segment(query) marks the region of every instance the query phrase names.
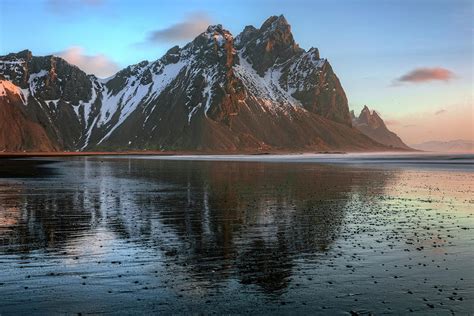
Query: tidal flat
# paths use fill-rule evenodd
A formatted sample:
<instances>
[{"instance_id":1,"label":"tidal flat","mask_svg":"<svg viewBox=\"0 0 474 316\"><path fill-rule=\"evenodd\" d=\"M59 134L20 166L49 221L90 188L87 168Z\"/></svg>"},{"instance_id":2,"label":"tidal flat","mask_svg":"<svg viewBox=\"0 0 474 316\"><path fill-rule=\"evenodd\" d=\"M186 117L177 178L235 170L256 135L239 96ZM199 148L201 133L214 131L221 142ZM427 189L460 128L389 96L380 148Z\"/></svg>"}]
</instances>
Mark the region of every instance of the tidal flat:
<instances>
[{"instance_id":1,"label":"tidal flat","mask_svg":"<svg viewBox=\"0 0 474 316\"><path fill-rule=\"evenodd\" d=\"M106 314L331 314L462 314L474 313L474 155L420 155L383 156L371 155L203 157L189 156L177 157L129 156L32 158L0 161L0 315L81 313Z\"/></svg>"}]
</instances>

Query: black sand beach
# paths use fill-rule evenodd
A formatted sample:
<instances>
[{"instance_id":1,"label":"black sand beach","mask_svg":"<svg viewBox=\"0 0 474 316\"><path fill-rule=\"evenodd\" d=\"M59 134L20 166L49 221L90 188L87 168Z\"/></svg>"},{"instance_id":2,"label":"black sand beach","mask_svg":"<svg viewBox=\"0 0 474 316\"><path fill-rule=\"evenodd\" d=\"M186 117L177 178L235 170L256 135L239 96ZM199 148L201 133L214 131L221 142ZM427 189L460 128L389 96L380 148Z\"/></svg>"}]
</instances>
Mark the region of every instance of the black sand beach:
<instances>
[{"instance_id":1,"label":"black sand beach","mask_svg":"<svg viewBox=\"0 0 474 316\"><path fill-rule=\"evenodd\" d=\"M327 314L403 314L407 313L468 314L474 312L474 237L474 179L472 155L457 156L385 157L365 155L346 159L285 156L226 159L159 157L55 157L0 161L0 315L76 313L111 314L176 313L259 314L314 313Z\"/></svg>"}]
</instances>

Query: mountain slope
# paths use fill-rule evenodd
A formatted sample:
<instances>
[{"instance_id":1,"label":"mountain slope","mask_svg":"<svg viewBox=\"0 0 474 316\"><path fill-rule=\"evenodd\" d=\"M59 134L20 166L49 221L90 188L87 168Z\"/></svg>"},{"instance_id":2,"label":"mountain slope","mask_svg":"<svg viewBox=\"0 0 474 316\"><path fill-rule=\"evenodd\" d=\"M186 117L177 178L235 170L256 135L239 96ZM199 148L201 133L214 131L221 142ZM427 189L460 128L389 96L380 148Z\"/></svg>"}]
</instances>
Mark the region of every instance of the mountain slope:
<instances>
[{"instance_id":1,"label":"mountain slope","mask_svg":"<svg viewBox=\"0 0 474 316\"><path fill-rule=\"evenodd\" d=\"M218 151L267 150L383 150L387 148L353 128L344 91L328 60L320 58L318 49L303 50L295 42L289 25L283 16L272 16L258 29L249 25L236 38L220 25L211 26L183 48L174 46L161 58L153 62L146 61L127 67L108 79L99 79L54 56L34 57L27 51L0 57L0 76L25 91L24 114L43 127L54 148L69 150L195 150Z\"/></svg>"},{"instance_id":2,"label":"mountain slope","mask_svg":"<svg viewBox=\"0 0 474 316\"><path fill-rule=\"evenodd\" d=\"M28 151L32 150L41 151L54 151L59 148L51 141L43 127L37 122L31 120L25 112L24 106L26 101L25 92L10 82L5 80L0 80L0 120L1 124L0 133L0 151Z\"/></svg>"},{"instance_id":3,"label":"mountain slope","mask_svg":"<svg viewBox=\"0 0 474 316\"><path fill-rule=\"evenodd\" d=\"M410 149L401 139L399 136L389 130L386 126L384 122L377 112L370 110L366 105L364 107L359 116L360 117L355 116L353 110L351 113L353 126L366 135L377 142L385 145L389 147L403 149Z\"/></svg>"}]
</instances>

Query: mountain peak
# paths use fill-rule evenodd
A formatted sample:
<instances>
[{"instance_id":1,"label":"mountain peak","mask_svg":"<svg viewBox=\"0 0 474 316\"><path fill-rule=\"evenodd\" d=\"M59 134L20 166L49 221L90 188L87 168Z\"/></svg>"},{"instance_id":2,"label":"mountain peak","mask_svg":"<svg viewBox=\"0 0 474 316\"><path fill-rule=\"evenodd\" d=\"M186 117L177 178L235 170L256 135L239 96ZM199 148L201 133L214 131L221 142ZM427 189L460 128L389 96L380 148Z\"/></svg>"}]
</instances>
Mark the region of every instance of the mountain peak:
<instances>
[{"instance_id":1,"label":"mountain peak","mask_svg":"<svg viewBox=\"0 0 474 316\"><path fill-rule=\"evenodd\" d=\"M377 122L377 124L381 125L384 124L384 123L382 119L378 113L374 110L370 110L370 108L366 105L364 105L364 107L361 112L359 118L359 119L368 121Z\"/></svg>"},{"instance_id":2,"label":"mountain peak","mask_svg":"<svg viewBox=\"0 0 474 316\"><path fill-rule=\"evenodd\" d=\"M281 44L288 46L289 45L295 45L295 41L291 32L291 27L283 15L278 16L273 16L267 19L262 25L259 30L260 34L263 39L267 38L276 41L274 42L281 41Z\"/></svg>"},{"instance_id":3,"label":"mountain peak","mask_svg":"<svg viewBox=\"0 0 474 316\"><path fill-rule=\"evenodd\" d=\"M262 25L260 29L262 31L269 31L267 30L273 31L279 28L282 29L291 28L291 27L284 16L280 15L281 16L272 16L267 19Z\"/></svg>"},{"instance_id":4,"label":"mountain peak","mask_svg":"<svg viewBox=\"0 0 474 316\"><path fill-rule=\"evenodd\" d=\"M240 48L251 40L257 34L259 30L253 26L251 25L247 25L241 33L237 36L235 40L235 44L237 48Z\"/></svg>"},{"instance_id":5,"label":"mountain peak","mask_svg":"<svg viewBox=\"0 0 474 316\"><path fill-rule=\"evenodd\" d=\"M210 64L216 61L227 63L233 54L234 52L233 45L234 39L232 34L220 24L208 26L206 30L195 38L192 42L188 43L182 50L183 56L194 56L192 55L200 56L200 60L205 63Z\"/></svg>"},{"instance_id":6,"label":"mountain peak","mask_svg":"<svg viewBox=\"0 0 474 316\"><path fill-rule=\"evenodd\" d=\"M380 126L384 126L385 125L383 121L378 114L374 111L370 110L370 108L366 105L365 104L358 118L359 122L367 124L375 128Z\"/></svg>"},{"instance_id":7,"label":"mountain peak","mask_svg":"<svg viewBox=\"0 0 474 316\"><path fill-rule=\"evenodd\" d=\"M311 47L308 51L307 53L312 56L316 59L320 59L320 56L319 49L314 47Z\"/></svg>"},{"instance_id":8,"label":"mountain peak","mask_svg":"<svg viewBox=\"0 0 474 316\"><path fill-rule=\"evenodd\" d=\"M217 32L218 33L222 33L224 30L222 26L222 24L217 24L215 25L209 25L206 31L208 33L213 33Z\"/></svg>"},{"instance_id":9,"label":"mountain peak","mask_svg":"<svg viewBox=\"0 0 474 316\"><path fill-rule=\"evenodd\" d=\"M21 58L26 60L31 58L32 56L32 52L30 50L26 49L21 51L20 51L16 53L8 54L16 57L18 58Z\"/></svg>"},{"instance_id":10,"label":"mountain peak","mask_svg":"<svg viewBox=\"0 0 474 316\"><path fill-rule=\"evenodd\" d=\"M304 52L295 41L291 31L291 27L283 15L279 16L272 16L265 21L259 29L252 27L246 27L242 33L238 36L236 41L238 48L244 48L244 57L248 57L256 70L262 77L268 69L276 64L281 64L298 54Z\"/></svg>"},{"instance_id":11,"label":"mountain peak","mask_svg":"<svg viewBox=\"0 0 474 316\"><path fill-rule=\"evenodd\" d=\"M398 148L409 149L409 147L394 133L387 128L384 121L378 114L375 110L371 110L366 104L360 112L359 118L355 116L353 111L351 111L352 120L353 126L366 135L376 141L382 144L393 147Z\"/></svg>"},{"instance_id":12,"label":"mountain peak","mask_svg":"<svg viewBox=\"0 0 474 316\"><path fill-rule=\"evenodd\" d=\"M227 41L233 41L233 35L220 24L214 25L209 25L206 30L206 31L202 33L195 38L193 42L200 46L206 43L208 44L212 42L213 43L217 43L220 47Z\"/></svg>"},{"instance_id":13,"label":"mountain peak","mask_svg":"<svg viewBox=\"0 0 474 316\"><path fill-rule=\"evenodd\" d=\"M4 56L3 56L5 60L18 61L27 61L31 59L32 57L32 53L30 50L26 49L15 53L9 53L8 55Z\"/></svg>"},{"instance_id":14,"label":"mountain peak","mask_svg":"<svg viewBox=\"0 0 474 316\"><path fill-rule=\"evenodd\" d=\"M102 80L87 75L58 57L50 56L26 58L31 52L27 51L0 57L0 77L9 80L26 92L28 97L21 100L6 89L2 101L13 100L21 108L25 102L33 119L40 117L49 136L58 140L58 148L69 150L132 148L143 149L256 150L275 148L301 149L384 148L380 145L352 129L347 100L341 84L326 59L320 59L318 48L311 48L306 52L295 43L290 26L284 16L271 16L259 29L248 25L236 38L220 24L209 26L192 41L182 47L174 46L160 59L150 62L145 61L125 68L109 78Z\"/></svg>"}]
</instances>

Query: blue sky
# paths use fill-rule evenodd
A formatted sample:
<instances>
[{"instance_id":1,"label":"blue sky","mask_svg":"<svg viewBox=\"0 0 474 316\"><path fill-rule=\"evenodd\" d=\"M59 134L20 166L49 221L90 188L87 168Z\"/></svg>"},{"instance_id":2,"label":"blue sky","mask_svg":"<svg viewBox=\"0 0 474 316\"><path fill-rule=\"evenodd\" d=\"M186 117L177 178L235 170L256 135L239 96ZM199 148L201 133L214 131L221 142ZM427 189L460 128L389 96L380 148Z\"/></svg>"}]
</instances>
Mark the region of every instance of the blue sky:
<instances>
[{"instance_id":1,"label":"blue sky","mask_svg":"<svg viewBox=\"0 0 474 316\"><path fill-rule=\"evenodd\" d=\"M101 63L109 62L106 72L145 60L156 60L175 44L184 44L193 37L167 41L149 42L150 34L193 19L201 19L200 23L219 23L236 35L248 24L258 27L268 16L284 14L291 26L296 40L303 48L318 47L322 57L328 58L339 77L347 93L351 109L359 111L365 103L380 112L391 123L394 130L406 137L412 134L404 121L419 115L423 117L444 110L444 116L463 108L467 110L470 118L459 137L474 139L472 102L473 84L473 0L390 0L264 1L260 0L214 1L77 0L1 0L0 5L0 55L29 48L36 55L67 52L84 55L82 61L94 61L99 56ZM452 75L448 80L436 80L396 82L397 78L419 68L440 68L449 70Z\"/></svg>"}]
</instances>

